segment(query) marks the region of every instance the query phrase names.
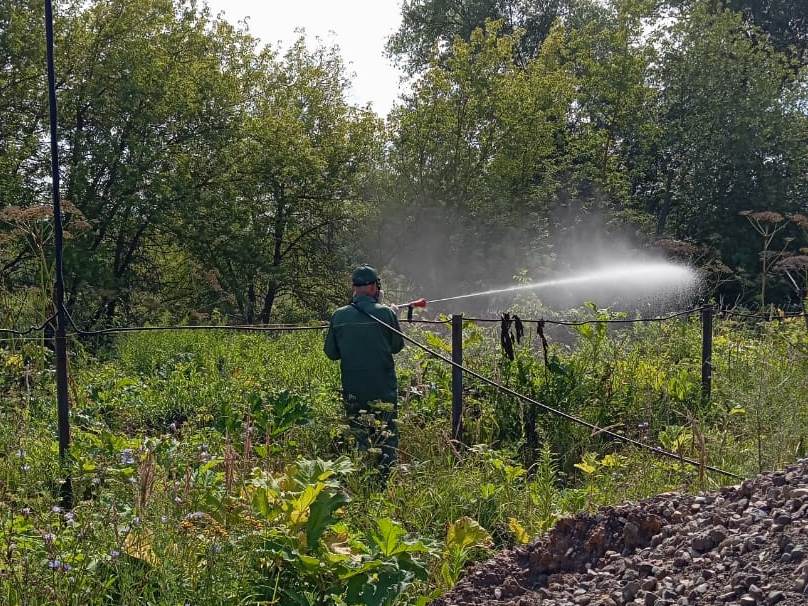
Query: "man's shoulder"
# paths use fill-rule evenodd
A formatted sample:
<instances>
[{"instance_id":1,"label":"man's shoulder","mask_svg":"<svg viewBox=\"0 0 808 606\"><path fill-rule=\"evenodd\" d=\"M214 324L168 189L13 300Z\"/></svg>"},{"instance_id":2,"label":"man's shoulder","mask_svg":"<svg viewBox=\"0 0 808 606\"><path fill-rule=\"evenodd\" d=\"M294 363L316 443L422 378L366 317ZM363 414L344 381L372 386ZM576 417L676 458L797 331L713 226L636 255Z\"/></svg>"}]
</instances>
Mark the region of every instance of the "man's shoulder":
<instances>
[{"instance_id":1,"label":"man's shoulder","mask_svg":"<svg viewBox=\"0 0 808 606\"><path fill-rule=\"evenodd\" d=\"M396 316L390 307L380 303L374 303L372 307L366 308L365 313L370 312L375 316L386 321L391 320ZM332 319L345 320L345 319L354 318L363 313L351 304L349 304L339 308L333 312Z\"/></svg>"},{"instance_id":2,"label":"man's shoulder","mask_svg":"<svg viewBox=\"0 0 808 606\"><path fill-rule=\"evenodd\" d=\"M375 303L374 310L378 313L382 315L386 315L392 317L395 315L392 309L388 306L384 304L380 303Z\"/></svg>"},{"instance_id":3,"label":"man's shoulder","mask_svg":"<svg viewBox=\"0 0 808 606\"><path fill-rule=\"evenodd\" d=\"M332 315L332 320L333 318L344 317L349 315L351 316L355 314L357 310L353 306L349 304L338 308L334 311Z\"/></svg>"}]
</instances>

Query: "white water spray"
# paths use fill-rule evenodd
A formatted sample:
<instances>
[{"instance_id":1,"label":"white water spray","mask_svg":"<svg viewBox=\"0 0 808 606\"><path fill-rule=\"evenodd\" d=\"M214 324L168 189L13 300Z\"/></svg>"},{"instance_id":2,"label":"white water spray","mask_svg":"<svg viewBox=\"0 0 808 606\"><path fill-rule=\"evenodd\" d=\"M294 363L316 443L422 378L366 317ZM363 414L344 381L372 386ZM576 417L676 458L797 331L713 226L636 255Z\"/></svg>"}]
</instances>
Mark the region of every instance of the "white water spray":
<instances>
[{"instance_id":1,"label":"white water spray","mask_svg":"<svg viewBox=\"0 0 808 606\"><path fill-rule=\"evenodd\" d=\"M653 290L659 292L682 291L694 288L698 282L698 276L693 270L685 266L663 262L653 263L626 263L569 277L471 293L458 296L429 300L433 303L519 291L525 291L564 286L608 284L626 290Z\"/></svg>"}]
</instances>

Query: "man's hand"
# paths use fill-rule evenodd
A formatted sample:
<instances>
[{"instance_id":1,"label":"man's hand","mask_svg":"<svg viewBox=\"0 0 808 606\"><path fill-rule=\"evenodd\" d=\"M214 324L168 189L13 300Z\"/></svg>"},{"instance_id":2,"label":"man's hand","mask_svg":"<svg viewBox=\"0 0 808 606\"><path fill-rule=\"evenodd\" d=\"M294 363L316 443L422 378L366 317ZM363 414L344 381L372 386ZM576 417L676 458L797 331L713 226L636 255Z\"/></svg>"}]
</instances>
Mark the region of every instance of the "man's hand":
<instances>
[{"instance_id":1,"label":"man's hand","mask_svg":"<svg viewBox=\"0 0 808 606\"><path fill-rule=\"evenodd\" d=\"M399 307L398 306L394 304L390 304L389 307L394 313L397 317L399 311Z\"/></svg>"}]
</instances>

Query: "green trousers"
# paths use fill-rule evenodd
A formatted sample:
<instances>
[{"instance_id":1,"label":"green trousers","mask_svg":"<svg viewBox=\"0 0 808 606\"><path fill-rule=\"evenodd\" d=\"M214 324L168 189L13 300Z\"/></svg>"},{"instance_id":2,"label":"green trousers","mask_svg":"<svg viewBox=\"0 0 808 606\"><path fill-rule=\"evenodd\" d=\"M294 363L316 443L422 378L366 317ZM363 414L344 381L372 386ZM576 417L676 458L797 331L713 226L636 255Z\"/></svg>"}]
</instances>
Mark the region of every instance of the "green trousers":
<instances>
[{"instance_id":1,"label":"green trousers","mask_svg":"<svg viewBox=\"0 0 808 606\"><path fill-rule=\"evenodd\" d=\"M346 415L350 431L354 438L359 449L378 456L378 466L382 476L386 478L392 466L397 460L399 437L397 422L397 404L380 401L364 402L345 400Z\"/></svg>"}]
</instances>

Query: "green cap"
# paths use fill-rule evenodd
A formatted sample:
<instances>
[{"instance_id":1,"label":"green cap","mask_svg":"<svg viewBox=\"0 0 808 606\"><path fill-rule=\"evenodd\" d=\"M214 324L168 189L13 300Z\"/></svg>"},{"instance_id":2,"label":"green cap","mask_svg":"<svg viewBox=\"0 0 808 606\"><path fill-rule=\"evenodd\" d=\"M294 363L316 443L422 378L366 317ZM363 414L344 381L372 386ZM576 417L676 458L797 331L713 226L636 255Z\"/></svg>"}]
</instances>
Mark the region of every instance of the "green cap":
<instances>
[{"instance_id":1,"label":"green cap","mask_svg":"<svg viewBox=\"0 0 808 606\"><path fill-rule=\"evenodd\" d=\"M378 274L374 268L368 265L363 265L356 268L352 273L352 282L354 286L362 286L375 283L379 280Z\"/></svg>"}]
</instances>

